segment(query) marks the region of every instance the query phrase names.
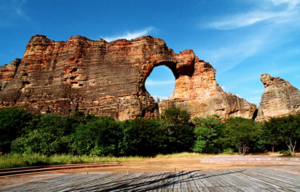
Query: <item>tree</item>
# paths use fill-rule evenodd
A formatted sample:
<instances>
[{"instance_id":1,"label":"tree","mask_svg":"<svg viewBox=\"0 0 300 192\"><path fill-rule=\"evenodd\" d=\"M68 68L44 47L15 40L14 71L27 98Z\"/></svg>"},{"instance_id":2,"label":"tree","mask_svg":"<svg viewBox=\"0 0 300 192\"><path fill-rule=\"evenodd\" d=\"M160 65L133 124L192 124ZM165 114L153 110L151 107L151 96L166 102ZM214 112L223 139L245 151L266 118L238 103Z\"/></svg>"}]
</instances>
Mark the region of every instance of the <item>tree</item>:
<instances>
[{"instance_id":1,"label":"tree","mask_svg":"<svg viewBox=\"0 0 300 192\"><path fill-rule=\"evenodd\" d=\"M280 134L282 139L286 144L287 145L289 150L292 154L294 157L295 155L294 151L295 151L296 146L298 138L299 140L300 134L300 114L295 114L297 115L291 115L280 117L271 117L269 121L265 122L265 126L272 132L277 134L279 133Z\"/></svg>"},{"instance_id":2,"label":"tree","mask_svg":"<svg viewBox=\"0 0 300 192\"><path fill-rule=\"evenodd\" d=\"M194 128L190 120L191 117L187 110L182 110L181 108L173 106L169 108L165 109L161 116L161 121L162 125L161 126L167 131L168 135L167 151L171 153L175 152L188 151L191 149L194 143Z\"/></svg>"},{"instance_id":3,"label":"tree","mask_svg":"<svg viewBox=\"0 0 300 192\"><path fill-rule=\"evenodd\" d=\"M68 153L68 141L66 137L68 134L72 132L71 128L68 122L68 117L64 117L60 115L49 114L45 115L39 116L32 121L29 126L25 129L27 134L20 137L13 141L11 147L13 152L26 153L39 153L49 155L57 153Z\"/></svg>"},{"instance_id":4,"label":"tree","mask_svg":"<svg viewBox=\"0 0 300 192\"><path fill-rule=\"evenodd\" d=\"M246 149L250 141L258 138L258 137L262 132L259 125L258 127L254 120L240 117L231 117L226 120L226 127L224 131L224 137L221 139L224 141L230 141L232 145L236 146L238 149L240 155L245 155Z\"/></svg>"},{"instance_id":5,"label":"tree","mask_svg":"<svg viewBox=\"0 0 300 192\"><path fill-rule=\"evenodd\" d=\"M29 125L29 124L32 119L32 115L27 111L21 108L10 108L0 109L0 151L5 152L9 152L11 148L11 144L14 139L21 136L24 132L24 128Z\"/></svg>"},{"instance_id":6,"label":"tree","mask_svg":"<svg viewBox=\"0 0 300 192\"><path fill-rule=\"evenodd\" d=\"M193 119L193 123L194 123L196 127L194 131L195 136L196 140L194 145L193 147L193 151L203 153L201 152L210 153L214 153L219 152L221 147L219 146L218 145L218 138L219 138L222 131L225 126L221 121L221 120L218 115L214 115L212 116L208 116L205 118L201 118L197 117Z\"/></svg>"},{"instance_id":7,"label":"tree","mask_svg":"<svg viewBox=\"0 0 300 192\"><path fill-rule=\"evenodd\" d=\"M274 154L275 151L275 147L279 145L283 142L281 135L277 129L273 129L273 125L270 123L266 123L265 121L262 125L262 128L264 132L263 136L264 138L265 144L271 145L271 149Z\"/></svg>"},{"instance_id":8,"label":"tree","mask_svg":"<svg viewBox=\"0 0 300 192\"><path fill-rule=\"evenodd\" d=\"M122 123L123 131L124 135L123 140L120 144L121 144L121 151L122 155L136 155L149 156L157 154L164 151L165 145L165 140L167 139L165 130L161 127L159 122L155 119L147 119L137 118L132 120L128 120Z\"/></svg>"},{"instance_id":9,"label":"tree","mask_svg":"<svg viewBox=\"0 0 300 192\"><path fill-rule=\"evenodd\" d=\"M93 118L85 124L81 124L76 128L75 133L68 136L69 140L71 141L69 147L70 145L70 150L73 154L84 155L88 155L89 154L98 156L111 155L118 155L119 151L118 145L121 140L123 136L122 130L121 130L119 125L112 117L108 116L102 116L104 117Z\"/></svg>"}]
</instances>

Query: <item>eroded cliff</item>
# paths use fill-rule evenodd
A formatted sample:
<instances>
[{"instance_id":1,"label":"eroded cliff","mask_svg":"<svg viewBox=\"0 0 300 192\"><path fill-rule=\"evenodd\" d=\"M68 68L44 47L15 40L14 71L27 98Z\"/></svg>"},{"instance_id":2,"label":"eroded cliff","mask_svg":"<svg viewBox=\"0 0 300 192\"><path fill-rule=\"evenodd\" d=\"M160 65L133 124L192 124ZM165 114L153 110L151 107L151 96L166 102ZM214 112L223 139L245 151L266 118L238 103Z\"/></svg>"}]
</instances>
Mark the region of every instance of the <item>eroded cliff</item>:
<instances>
[{"instance_id":1,"label":"eroded cliff","mask_svg":"<svg viewBox=\"0 0 300 192\"><path fill-rule=\"evenodd\" d=\"M171 69L176 79L176 83L173 97L159 104L162 109L170 105L177 105L189 110L193 116L205 116L211 114L218 114L224 117L237 116L252 118L256 106L232 94L224 92L215 80L215 70L210 64L198 59L191 50L186 50L178 54L174 53L172 49L168 48L163 40L149 36L135 39L130 41L122 39L108 43L102 39L95 41L79 36L71 37L67 42L55 42L42 35L36 35L30 39L23 57L17 64L13 75L7 75L9 65L0 68L1 75L0 108L11 106L22 106L31 111L36 111L42 113L50 113L66 115L72 114L77 110L84 110L88 113L93 113L97 115L111 115L120 121L137 117L155 117L158 113L158 107L154 100L145 89L145 81L155 66L165 65ZM5 80L5 86L2 85Z\"/></svg>"},{"instance_id":2,"label":"eroded cliff","mask_svg":"<svg viewBox=\"0 0 300 192\"><path fill-rule=\"evenodd\" d=\"M268 74L261 74L261 80L265 88L265 90L261 98L260 105L258 109L258 114L256 120L259 121L267 120L271 117L277 117L300 112L300 92L298 89L291 85L291 83L281 78L277 77L275 78Z\"/></svg>"},{"instance_id":3,"label":"eroded cliff","mask_svg":"<svg viewBox=\"0 0 300 192\"><path fill-rule=\"evenodd\" d=\"M256 109L256 105L248 102L244 99L240 98L234 94L224 92L221 88L216 81L215 76L216 69L215 69L208 63L200 60L196 57L195 59L193 73L190 75L181 75L176 79L174 92L170 98L159 103L159 108L160 112L169 107L173 105L183 108L190 112L193 118L197 116L205 117L208 115L216 114L222 117L235 117L237 116L247 118L253 118L253 115Z\"/></svg>"}]
</instances>

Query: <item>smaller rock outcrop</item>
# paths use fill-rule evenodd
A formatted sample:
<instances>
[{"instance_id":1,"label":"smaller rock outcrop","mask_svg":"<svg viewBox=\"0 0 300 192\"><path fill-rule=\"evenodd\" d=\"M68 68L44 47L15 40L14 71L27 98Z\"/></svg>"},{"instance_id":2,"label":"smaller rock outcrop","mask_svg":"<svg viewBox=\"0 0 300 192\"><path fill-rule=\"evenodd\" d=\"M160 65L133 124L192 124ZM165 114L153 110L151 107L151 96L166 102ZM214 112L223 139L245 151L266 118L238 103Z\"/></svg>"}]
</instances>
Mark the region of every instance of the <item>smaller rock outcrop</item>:
<instances>
[{"instance_id":1,"label":"smaller rock outcrop","mask_svg":"<svg viewBox=\"0 0 300 192\"><path fill-rule=\"evenodd\" d=\"M0 66L0 91L4 89L10 81L12 81L14 77L18 67L21 61L21 59L18 59L18 58L14 60L9 64L8 65L6 64L2 66Z\"/></svg>"},{"instance_id":2,"label":"smaller rock outcrop","mask_svg":"<svg viewBox=\"0 0 300 192\"><path fill-rule=\"evenodd\" d=\"M258 121L262 121L267 120L271 117L277 117L300 112L300 92L298 89L291 85L291 83L281 78L277 77L275 78L268 74L261 74L261 80L265 88L264 94L262 96L256 119Z\"/></svg>"}]
</instances>

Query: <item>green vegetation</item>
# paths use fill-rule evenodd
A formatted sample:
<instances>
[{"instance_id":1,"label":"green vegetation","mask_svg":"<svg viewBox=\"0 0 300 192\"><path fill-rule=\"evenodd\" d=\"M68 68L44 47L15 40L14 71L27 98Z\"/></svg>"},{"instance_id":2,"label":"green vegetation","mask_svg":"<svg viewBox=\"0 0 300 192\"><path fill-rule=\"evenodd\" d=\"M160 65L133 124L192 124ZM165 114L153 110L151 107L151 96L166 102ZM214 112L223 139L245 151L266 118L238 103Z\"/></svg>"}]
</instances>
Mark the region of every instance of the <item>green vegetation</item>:
<instances>
[{"instance_id":1,"label":"green vegetation","mask_svg":"<svg viewBox=\"0 0 300 192\"><path fill-rule=\"evenodd\" d=\"M258 139L260 134L262 133L262 131L255 121L251 119L247 119L239 117L232 118L232 117L228 119L227 118L226 127L224 130L224 132L222 140L225 142L230 142L231 145L236 147L238 150L240 155L245 155L247 147L249 147L249 143Z\"/></svg>"},{"instance_id":2,"label":"green vegetation","mask_svg":"<svg viewBox=\"0 0 300 192\"><path fill-rule=\"evenodd\" d=\"M208 116L205 118L201 118L197 117L193 119L193 122L195 126L194 133L196 139L193 147L193 151L201 153L220 153L222 148L221 143L219 140L221 138L221 134L222 134L225 127L225 124L222 123L220 118L216 115L212 116Z\"/></svg>"},{"instance_id":3,"label":"green vegetation","mask_svg":"<svg viewBox=\"0 0 300 192\"><path fill-rule=\"evenodd\" d=\"M216 115L199 118L191 118L188 112L177 107L172 107L165 110L158 119L144 119L140 118L119 122L108 116L103 117L77 112L72 116L65 117L58 115L43 115L31 114L21 108L8 108L0 110L0 155L1 167L8 167L47 164L56 164L90 162L103 162L105 158L111 159L132 156L152 157L158 154L170 154L183 152L210 153L223 153L230 154L236 151L243 155L247 152L257 153L276 149L285 155L291 153L293 156L300 138L300 114L277 118L271 118L269 122L258 123L252 120L239 117L223 119ZM67 155L56 155L58 154L69 154ZM4 166L5 162L9 164Z\"/></svg>"},{"instance_id":4,"label":"green vegetation","mask_svg":"<svg viewBox=\"0 0 300 192\"><path fill-rule=\"evenodd\" d=\"M265 122L265 126L269 131L270 129L270 135L272 135L275 140L279 140L278 139L280 135L283 142L284 141L286 144L290 153L294 156L295 156L295 151L297 143L298 140L299 142L300 134L300 114L296 114L298 115L290 115L282 117L276 117L271 118L268 122Z\"/></svg>"},{"instance_id":5,"label":"green vegetation","mask_svg":"<svg viewBox=\"0 0 300 192\"><path fill-rule=\"evenodd\" d=\"M10 151L11 143L13 140L21 136L24 132L25 127L30 123L33 117L31 114L24 110L19 108L5 108L7 109L0 110L0 151L5 153Z\"/></svg>"},{"instance_id":6,"label":"green vegetation","mask_svg":"<svg viewBox=\"0 0 300 192\"><path fill-rule=\"evenodd\" d=\"M137 161L141 161L147 159L149 159L149 157L141 157L137 156L131 157L106 157L90 156L84 155L80 156L74 155L53 155L49 156L40 154L36 154L35 153L31 154L11 154L1 155L0 158L0 169L18 167L34 166L41 165L58 165L67 164L88 163L111 162L122 162Z\"/></svg>"}]
</instances>

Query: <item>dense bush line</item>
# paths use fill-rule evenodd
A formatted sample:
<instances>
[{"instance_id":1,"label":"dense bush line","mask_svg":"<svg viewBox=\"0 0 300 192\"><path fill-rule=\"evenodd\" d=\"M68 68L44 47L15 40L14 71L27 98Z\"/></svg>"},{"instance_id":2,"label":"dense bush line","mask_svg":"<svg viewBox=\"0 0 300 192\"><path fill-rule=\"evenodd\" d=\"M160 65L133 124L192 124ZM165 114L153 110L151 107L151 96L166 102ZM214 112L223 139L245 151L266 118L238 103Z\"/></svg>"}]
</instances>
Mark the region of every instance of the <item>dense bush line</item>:
<instances>
[{"instance_id":1,"label":"dense bush line","mask_svg":"<svg viewBox=\"0 0 300 192\"><path fill-rule=\"evenodd\" d=\"M76 112L74 116L47 115L31 114L24 110L19 108L8 108L0 110L0 151L4 153L11 153L30 154L37 153L46 155L61 154L86 155L99 156L152 156L158 154L167 154L186 151L192 151L202 153L232 153L237 150L241 155L247 152L264 152L270 150L287 150L293 154L300 140L300 115L290 115L285 117L275 118L271 118L269 122L259 123L252 120L239 117L223 119L215 115L204 118L191 118L189 112L174 107L165 110L163 114L157 119L146 119L138 118L121 122L117 121L108 116L96 116L88 114L86 115L82 112Z\"/></svg>"}]
</instances>

